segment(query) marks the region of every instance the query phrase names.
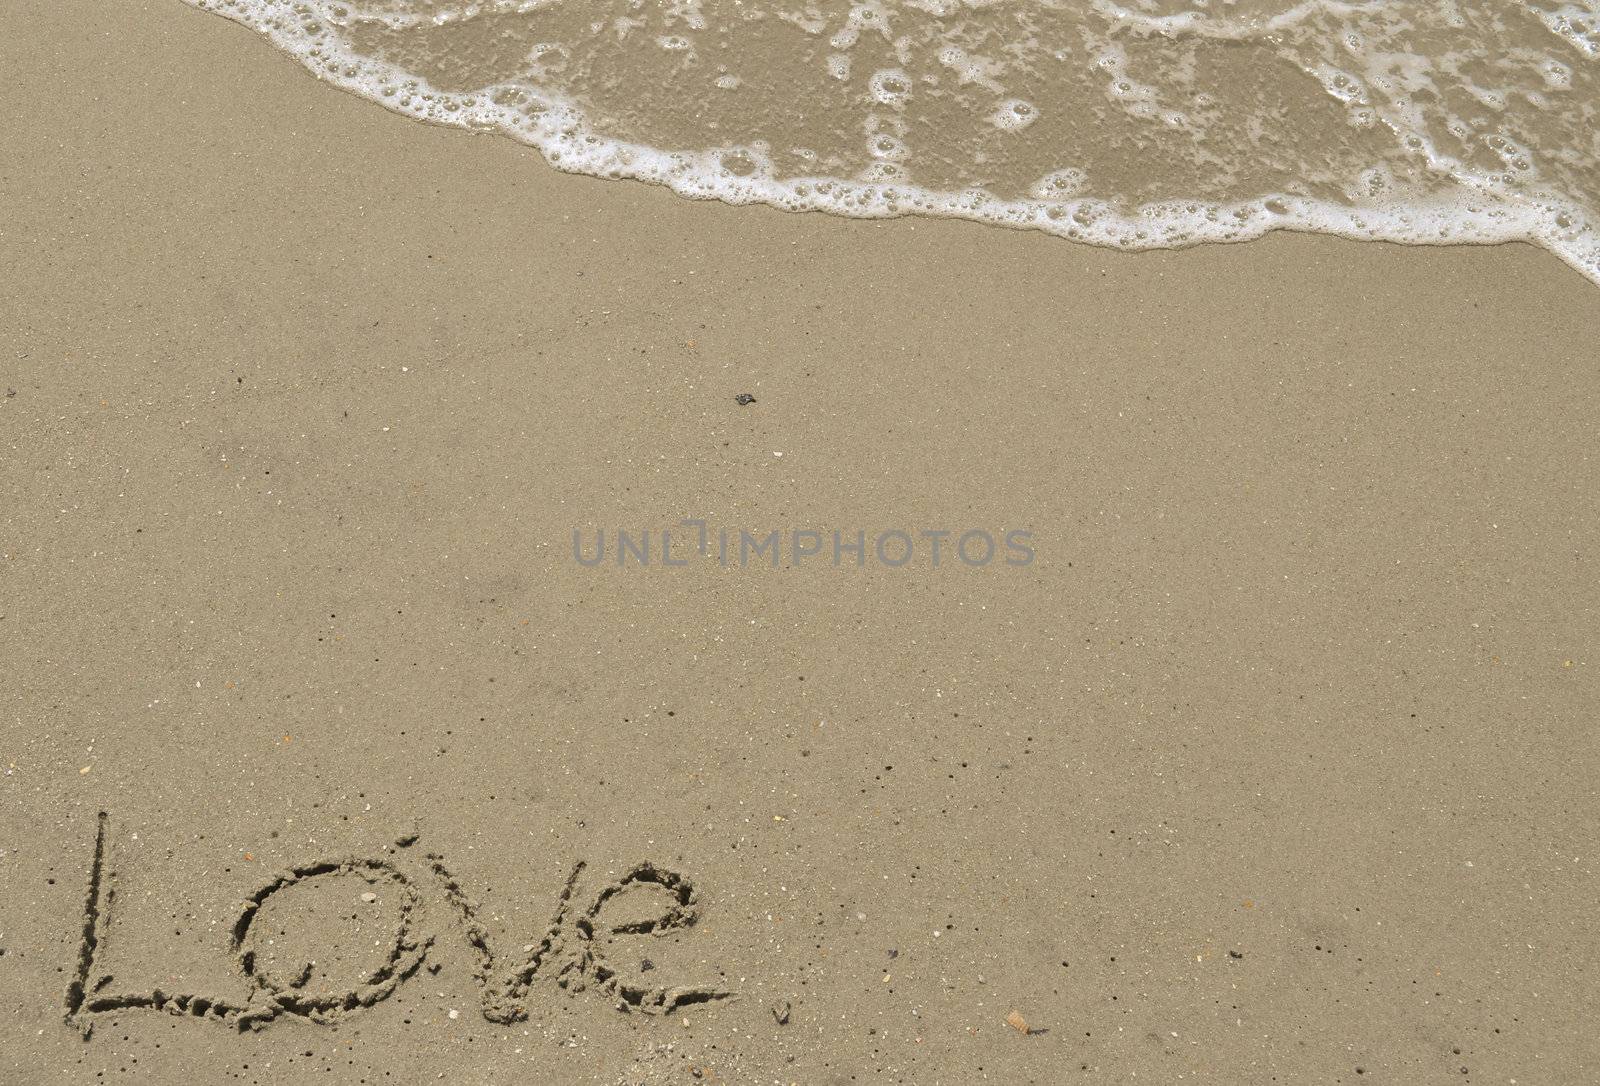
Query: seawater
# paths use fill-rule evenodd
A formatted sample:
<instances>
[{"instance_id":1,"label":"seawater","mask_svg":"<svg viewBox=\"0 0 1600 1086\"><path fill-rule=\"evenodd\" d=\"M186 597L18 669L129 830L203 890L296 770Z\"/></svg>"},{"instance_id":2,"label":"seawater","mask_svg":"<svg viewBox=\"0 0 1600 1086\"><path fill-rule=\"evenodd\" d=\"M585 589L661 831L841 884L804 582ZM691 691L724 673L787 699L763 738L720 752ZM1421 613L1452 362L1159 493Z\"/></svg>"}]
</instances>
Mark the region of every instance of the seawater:
<instances>
[{"instance_id":1,"label":"seawater","mask_svg":"<svg viewBox=\"0 0 1600 1086\"><path fill-rule=\"evenodd\" d=\"M564 171L661 183L686 196L867 217L925 213L1035 229L1090 243L1132 250L1249 239L1281 228L1408 243L1536 242L1600 284L1600 0L1305 0L869 0L583 0L185 0L255 28L322 78L402 113L437 123L502 132L537 148Z\"/></svg>"}]
</instances>

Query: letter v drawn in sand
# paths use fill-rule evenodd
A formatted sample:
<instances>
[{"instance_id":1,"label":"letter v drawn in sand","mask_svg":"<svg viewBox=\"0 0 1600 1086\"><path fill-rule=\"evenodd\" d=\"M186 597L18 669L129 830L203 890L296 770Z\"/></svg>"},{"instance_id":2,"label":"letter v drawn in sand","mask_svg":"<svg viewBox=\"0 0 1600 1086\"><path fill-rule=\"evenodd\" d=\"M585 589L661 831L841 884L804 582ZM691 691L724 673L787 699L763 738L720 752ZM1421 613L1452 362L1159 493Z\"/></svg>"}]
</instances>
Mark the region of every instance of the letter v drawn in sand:
<instances>
[{"instance_id":1,"label":"letter v drawn in sand","mask_svg":"<svg viewBox=\"0 0 1600 1086\"><path fill-rule=\"evenodd\" d=\"M700 912L695 885L683 874L650 862L639 863L594 889L586 907L575 906L588 864L574 863L560 892L551 921L538 940L525 945L517 958L495 952L490 933L479 920L479 908L437 852L410 859L417 834L401 837L380 857L354 856L311 862L283 871L246 898L230 932L228 950L238 982L235 994L168 992L158 988L124 991L98 964L118 907L109 815L98 814L77 962L65 996L64 1020L90 1037L96 1017L107 1013L145 1010L217 1022L239 1030L260 1029L285 1016L328 1024L385 1001L422 968L446 928L463 942L473 962L472 974L481 994L481 1014L490 1023L511 1024L527 1019L535 980L544 973L562 993L593 992L624 1013L666 1014L689 1006L731 999L733 992L709 985L646 985L608 961L607 943L616 938L669 936L694 927ZM318 959L286 959L263 932L267 913L280 925L308 900L307 893L338 881L366 886L361 901L383 902L391 925L379 961L363 968L357 978L336 983L317 975ZM608 907L635 892L648 892L664 902L655 915L608 922Z\"/></svg>"}]
</instances>

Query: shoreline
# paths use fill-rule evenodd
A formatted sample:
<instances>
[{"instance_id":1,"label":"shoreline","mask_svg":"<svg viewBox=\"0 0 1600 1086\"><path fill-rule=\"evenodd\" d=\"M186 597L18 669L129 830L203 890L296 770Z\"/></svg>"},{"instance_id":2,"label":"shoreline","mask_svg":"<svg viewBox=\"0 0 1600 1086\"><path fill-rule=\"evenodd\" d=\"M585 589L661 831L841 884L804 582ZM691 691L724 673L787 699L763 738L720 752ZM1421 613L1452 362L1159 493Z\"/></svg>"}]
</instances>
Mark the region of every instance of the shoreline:
<instances>
[{"instance_id":1,"label":"shoreline","mask_svg":"<svg viewBox=\"0 0 1600 1086\"><path fill-rule=\"evenodd\" d=\"M927 187L900 180L868 181L826 175L780 178L758 172L740 178L716 165L727 153L763 155L752 148L668 151L589 129L559 96L548 101L554 120L494 101L496 90L523 93L513 85L466 93L447 92L406 69L353 51L336 37L324 40L298 26L266 29L257 16L215 14L241 24L292 58L317 79L409 119L482 134L498 134L536 150L549 168L582 176L643 181L692 199L715 199L731 205L818 211L855 219L893 219L908 214L1028 230L1123 252L1180 250L1198 245L1252 241L1280 231L1412 245L1498 244L1520 242L1544 249L1600 287L1600 252L1593 237L1574 237L1570 224L1590 219L1579 202L1551 190L1498 197L1489 178L1463 168L1439 170L1454 177L1460 191L1435 203L1353 206L1283 191L1268 191L1220 204L1191 198L1179 190L1133 206L1096 197L1067 202ZM1448 230L1453 240L1420 242L1416 235L1442 236ZM1435 222L1432 232L1414 224L1418 218Z\"/></svg>"}]
</instances>

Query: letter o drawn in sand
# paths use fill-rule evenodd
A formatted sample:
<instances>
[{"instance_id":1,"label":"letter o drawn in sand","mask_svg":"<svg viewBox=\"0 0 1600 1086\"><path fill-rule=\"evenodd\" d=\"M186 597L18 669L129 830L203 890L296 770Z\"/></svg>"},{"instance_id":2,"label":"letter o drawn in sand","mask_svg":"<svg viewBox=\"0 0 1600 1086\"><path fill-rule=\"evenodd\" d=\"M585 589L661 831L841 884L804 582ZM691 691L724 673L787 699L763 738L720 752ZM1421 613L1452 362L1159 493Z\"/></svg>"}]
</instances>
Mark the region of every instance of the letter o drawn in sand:
<instances>
[{"instance_id":1,"label":"letter o drawn in sand","mask_svg":"<svg viewBox=\"0 0 1600 1086\"><path fill-rule=\"evenodd\" d=\"M276 1012L289 1013L324 1023L334 1021L344 1014L376 1005L388 997L420 966L433 939L416 935L414 923L421 900L413 881L395 866L382 860L355 858L342 861L309 864L284 873L251 896L233 929L232 942L241 972L252 987L251 1003L269 1003ZM317 915L317 934L326 941L325 949L334 961L352 941L329 929L342 920L362 922L365 918L338 907L355 901L358 909L372 913L372 921L393 923L389 939L380 941L379 960L345 967L351 976L336 978L318 958L281 960L277 944L290 941L287 927L273 934L270 925L276 911L297 914L276 919L288 925ZM318 914L339 912L331 922ZM275 911L274 897L285 907ZM372 948L370 938L361 941Z\"/></svg>"}]
</instances>

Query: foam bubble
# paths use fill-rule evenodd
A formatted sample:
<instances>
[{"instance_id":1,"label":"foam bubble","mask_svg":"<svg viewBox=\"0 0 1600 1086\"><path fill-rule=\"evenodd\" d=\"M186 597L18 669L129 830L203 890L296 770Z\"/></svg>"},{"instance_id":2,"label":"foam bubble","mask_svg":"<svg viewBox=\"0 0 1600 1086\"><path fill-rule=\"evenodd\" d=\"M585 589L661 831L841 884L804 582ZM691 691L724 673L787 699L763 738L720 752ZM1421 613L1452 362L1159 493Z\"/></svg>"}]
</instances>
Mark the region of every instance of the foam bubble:
<instances>
[{"instance_id":1,"label":"foam bubble","mask_svg":"<svg viewBox=\"0 0 1600 1086\"><path fill-rule=\"evenodd\" d=\"M1002 103L992 115L991 119L995 127L1005 130L1018 130L1028 127L1037 119L1038 111L1032 104L1021 99L1010 99Z\"/></svg>"},{"instance_id":2,"label":"foam bubble","mask_svg":"<svg viewBox=\"0 0 1600 1086\"><path fill-rule=\"evenodd\" d=\"M912 95L912 83L910 78L905 72L898 69L885 69L873 73L868 82L869 92L877 102L892 106L900 106L909 101Z\"/></svg>"}]
</instances>

